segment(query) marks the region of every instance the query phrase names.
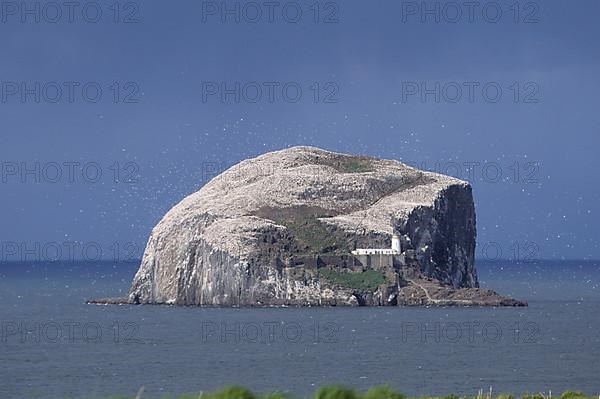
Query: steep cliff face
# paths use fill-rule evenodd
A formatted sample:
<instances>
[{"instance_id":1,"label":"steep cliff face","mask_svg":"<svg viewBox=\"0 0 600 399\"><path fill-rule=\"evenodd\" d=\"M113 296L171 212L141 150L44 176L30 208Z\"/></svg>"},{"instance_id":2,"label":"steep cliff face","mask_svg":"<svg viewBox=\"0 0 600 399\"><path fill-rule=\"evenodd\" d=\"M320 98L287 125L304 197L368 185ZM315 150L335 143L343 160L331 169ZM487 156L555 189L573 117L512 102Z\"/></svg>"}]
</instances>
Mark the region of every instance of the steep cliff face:
<instances>
[{"instance_id":1,"label":"steep cliff face","mask_svg":"<svg viewBox=\"0 0 600 399\"><path fill-rule=\"evenodd\" d=\"M433 206L419 206L409 213L408 218L395 219L395 230L399 232L405 237L403 248L414 249L419 268L425 275L457 288L478 287L477 275L474 265L475 239L476 235L475 222L475 211L470 186L452 185L441 191L435 200Z\"/></svg>"},{"instance_id":2,"label":"steep cliff face","mask_svg":"<svg viewBox=\"0 0 600 399\"><path fill-rule=\"evenodd\" d=\"M452 297L450 304L461 303L461 292L468 293L465 304L515 304L500 302L506 299L486 291L480 299L474 263L475 237L475 214L471 189L468 183L447 176L421 171L398 162L335 153L309 147L295 147L244 161L223 173L169 211L151 233L140 268L134 279L129 298L130 303L165 303L187 305L241 306L268 305L390 305L438 303ZM393 232L400 234L405 254L386 265L366 266L356 262L348 253L358 247L389 248ZM433 298L429 292L435 292L440 298Z\"/></svg>"}]
</instances>

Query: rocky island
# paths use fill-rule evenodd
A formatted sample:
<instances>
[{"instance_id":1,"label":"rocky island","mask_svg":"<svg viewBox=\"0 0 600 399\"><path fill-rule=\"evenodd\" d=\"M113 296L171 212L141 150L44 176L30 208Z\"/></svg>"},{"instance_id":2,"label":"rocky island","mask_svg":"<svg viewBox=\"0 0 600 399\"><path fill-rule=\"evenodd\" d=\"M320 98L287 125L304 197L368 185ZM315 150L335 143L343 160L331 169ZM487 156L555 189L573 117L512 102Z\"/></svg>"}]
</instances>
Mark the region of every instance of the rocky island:
<instances>
[{"instance_id":1,"label":"rocky island","mask_svg":"<svg viewBox=\"0 0 600 399\"><path fill-rule=\"evenodd\" d=\"M474 264L476 221L471 187L467 182L446 176L416 169L397 161L342 154L311 147L294 147L243 161L216 177L197 192L187 197L167 213L152 232L126 302L134 304L164 304L210 306L397 306L405 305L520 306L525 303L480 288Z\"/></svg>"}]
</instances>

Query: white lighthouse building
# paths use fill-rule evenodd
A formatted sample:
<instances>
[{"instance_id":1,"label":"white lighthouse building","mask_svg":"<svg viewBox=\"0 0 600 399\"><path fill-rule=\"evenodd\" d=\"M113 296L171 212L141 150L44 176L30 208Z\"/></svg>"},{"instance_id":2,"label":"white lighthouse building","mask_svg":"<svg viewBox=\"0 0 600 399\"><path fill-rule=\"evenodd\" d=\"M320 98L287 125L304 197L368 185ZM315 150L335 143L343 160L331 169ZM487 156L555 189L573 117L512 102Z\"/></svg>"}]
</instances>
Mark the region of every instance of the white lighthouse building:
<instances>
[{"instance_id":1,"label":"white lighthouse building","mask_svg":"<svg viewBox=\"0 0 600 399\"><path fill-rule=\"evenodd\" d=\"M356 249L352 251L352 254L357 255L401 255L401 250L400 237L396 234L392 234L392 241L391 248L379 248L375 249L371 248L363 249Z\"/></svg>"},{"instance_id":2,"label":"white lighthouse building","mask_svg":"<svg viewBox=\"0 0 600 399\"><path fill-rule=\"evenodd\" d=\"M395 253L399 254L401 253L401 249L400 238L397 234L393 234L392 239L392 243L391 248Z\"/></svg>"}]
</instances>

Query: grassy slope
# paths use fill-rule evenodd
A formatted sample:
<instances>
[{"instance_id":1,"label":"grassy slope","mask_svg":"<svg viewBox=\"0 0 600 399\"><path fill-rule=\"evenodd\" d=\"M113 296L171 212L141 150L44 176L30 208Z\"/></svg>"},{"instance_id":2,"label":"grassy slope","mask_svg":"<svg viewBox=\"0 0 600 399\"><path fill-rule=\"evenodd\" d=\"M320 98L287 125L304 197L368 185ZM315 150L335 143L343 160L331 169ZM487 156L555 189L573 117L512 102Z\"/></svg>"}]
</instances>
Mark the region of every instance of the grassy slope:
<instances>
[{"instance_id":1,"label":"grassy slope","mask_svg":"<svg viewBox=\"0 0 600 399\"><path fill-rule=\"evenodd\" d=\"M329 231L326 226L318 219L321 217L331 217L335 214L319 207L297 206L299 207L283 208L263 207L256 212L256 216L272 220L277 223L286 227L298 246L301 253L306 255L313 254L331 253L335 252L348 253L350 249L345 241L345 237L343 233L335 231Z\"/></svg>"},{"instance_id":2,"label":"grassy slope","mask_svg":"<svg viewBox=\"0 0 600 399\"><path fill-rule=\"evenodd\" d=\"M341 272L323 268L319 269L319 274L332 283L343 287L350 288L362 291L367 291L374 292L380 285L385 283L386 279L383 273L373 270L369 270L362 272Z\"/></svg>"}]
</instances>

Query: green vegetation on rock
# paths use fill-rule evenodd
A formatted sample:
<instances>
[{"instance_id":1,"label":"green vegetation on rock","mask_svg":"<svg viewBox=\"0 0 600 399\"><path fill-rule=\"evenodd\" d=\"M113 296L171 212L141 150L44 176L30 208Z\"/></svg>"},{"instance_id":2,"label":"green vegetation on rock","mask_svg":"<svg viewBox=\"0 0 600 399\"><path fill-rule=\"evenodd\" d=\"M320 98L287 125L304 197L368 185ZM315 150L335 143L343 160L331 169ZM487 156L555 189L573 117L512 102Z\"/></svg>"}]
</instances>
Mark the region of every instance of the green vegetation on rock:
<instances>
[{"instance_id":1,"label":"green vegetation on rock","mask_svg":"<svg viewBox=\"0 0 600 399\"><path fill-rule=\"evenodd\" d=\"M373 171L374 167L373 163L374 159L366 156L360 156L340 154L334 154L330 153L325 156L318 157L312 159L312 163L319 165L325 165L330 167L341 173L364 173Z\"/></svg>"},{"instance_id":2,"label":"green vegetation on rock","mask_svg":"<svg viewBox=\"0 0 600 399\"><path fill-rule=\"evenodd\" d=\"M299 244L308 248L309 252L318 253L331 252L340 247L343 242L334 235L332 235L318 219L316 216L311 215L296 219L278 220L277 222L286 226L299 243Z\"/></svg>"},{"instance_id":3,"label":"green vegetation on rock","mask_svg":"<svg viewBox=\"0 0 600 399\"><path fill-rule=\"evenodd\" d=\"M303 252L310 254L315 254L340 252L345 253L349 252L350 250L343 234L336 231L329 230L326 225L319 220L319 218L334 216L321 208L311 207L295 207L276 209L278 208L262 207L256 214L257 216L267 218L281 225L285 226Z\"/></svg>"},{"instance_id":4,"label":"green vegetation on rock","mask_svg":"<svg viewBox=\"0 0 600 399\"><path fill-rule=\"evenodd\" d=\"M384 274L378 271L373 270L369 270L361 272L337 271L325 268L321 268L319 271L319 275L323 277L332 283L347 288L355 289L361 291L368 291L372 292L377 290L378 286L386 282L386 278Z\"/></svg>"},{"instance_id":5,"label":"green vegetation on rock","mask_svg":"<svg viewBox=\"0 0 600 399\"><path fill-rule=\"evenodd\" d=\"M342 173L362 173L369 172L373 170L373 168L370 161L366 159L360 158L348 158L338 164L338 165L334 166L336 170Z\"/></svg>"}]
</instances>

